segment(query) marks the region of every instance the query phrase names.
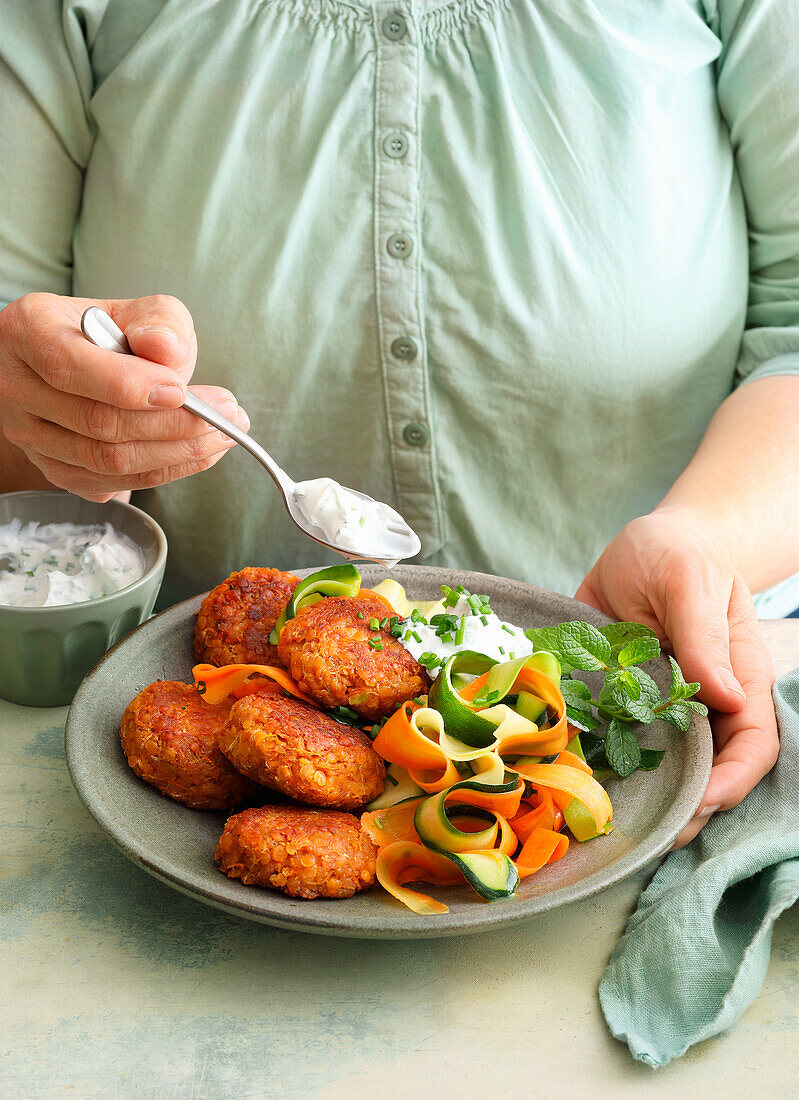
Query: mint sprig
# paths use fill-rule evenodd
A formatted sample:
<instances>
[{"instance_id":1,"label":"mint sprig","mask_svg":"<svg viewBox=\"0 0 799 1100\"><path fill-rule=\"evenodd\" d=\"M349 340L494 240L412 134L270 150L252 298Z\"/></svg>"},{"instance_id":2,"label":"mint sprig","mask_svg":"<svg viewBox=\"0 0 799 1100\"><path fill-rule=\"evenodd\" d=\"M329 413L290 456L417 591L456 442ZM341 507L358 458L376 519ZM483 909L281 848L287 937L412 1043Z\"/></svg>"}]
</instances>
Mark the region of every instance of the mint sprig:
<instances>
[{"instance_id":1,"label":"mint sprig","mask_svg":"<svg viewBox=\"0 0 799 1100\"><path fill-rule=\"evenodd\" d=\"M612 623L599 628L587 623L576 621L549 627L531 628L525 632L537 650L542 649L552 652L561 664L562 678L560 685L566 705L568 720L582 730L581 740L588 761L598 774L628 776L637 769L655 770L663 758L663 750L641 749L632 723L648 725L659 719L684 732L689 729L692 713L707 714L707 707L693 698L700 689L700 683L686 681L676 660L670 656L671 682L669 694L664 698L653 678L640 666L656 659L661 651L657 635L650 627L634 622ZM586 683L571 676L574 671L605 672L604 681L596 699ZM604 735L594 732L606 723Z\"/></svg>"}]
</instances>

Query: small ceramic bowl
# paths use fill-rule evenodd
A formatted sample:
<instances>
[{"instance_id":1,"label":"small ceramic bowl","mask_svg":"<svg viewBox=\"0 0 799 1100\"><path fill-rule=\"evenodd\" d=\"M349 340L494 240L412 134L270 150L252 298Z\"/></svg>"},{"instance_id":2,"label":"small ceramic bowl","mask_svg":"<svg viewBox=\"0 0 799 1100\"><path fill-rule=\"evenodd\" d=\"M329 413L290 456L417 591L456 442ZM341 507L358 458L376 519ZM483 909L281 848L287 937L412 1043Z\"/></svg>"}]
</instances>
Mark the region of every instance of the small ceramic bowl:
<instances>
[{"instance_id":1,"label":"small ceramic bowl","mask_svg":"<svg viewBox=\"0 0 799 1100\"><path fill-rule=\"evenodd\" d=\"M26 706L49 707L69 704L82 679L107 650L150 615L163 578L167 552L166 536L160 526L139 508L115 500L100 505L60 491L28 491L0 495L0 527L13 521L89 525L111 523L115 530L130 537L143 551L146 567L144 575L134 583L110 595L74 604L48 607L15 607L0 605L0 698Z\"/></svg>"}]
</instances>

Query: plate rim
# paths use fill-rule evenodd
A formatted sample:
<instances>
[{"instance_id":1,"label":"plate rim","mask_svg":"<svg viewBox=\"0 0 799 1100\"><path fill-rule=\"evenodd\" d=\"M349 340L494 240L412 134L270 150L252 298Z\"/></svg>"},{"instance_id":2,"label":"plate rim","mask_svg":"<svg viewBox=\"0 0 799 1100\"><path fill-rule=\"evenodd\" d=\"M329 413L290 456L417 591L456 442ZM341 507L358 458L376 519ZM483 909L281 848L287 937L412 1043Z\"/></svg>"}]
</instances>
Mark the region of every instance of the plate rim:
<instances>
[{"instance_id":1,"label":"plate rim","mask_svg":"<svg viewBox=\"0 0 799 1100\"><path fill-rule=\"evenodd\" d=\"M180 624L195 613L206 593L176 603L135 628L108 650L82 681L67 715L64 737L65 757L70 778L85 808L118 850L144 871L183 894L230 915L289 930L337 937L393 940L405 938L438 938L492 931L516 925L577 901L586 900L632 875L667 852L682 829L690 821L703 796L712 764L712 736L708 720L695 714L691 728L695 735L697 759L690 781L681 783L659 827L663 835L656 845L647 844L652 832L613 863L579 880L547 893L487 904L475 899L475 910L453 922L435 922L405 910L386 912L387 926L374 924L374 916L365 922L337 919L331 907L331 919L323 919L318 906L336 905L335 899L317 899L311 903L266 890L257 894L262 904L249 903L246 894L237 902L227 900L199 882L175 874L158 854L146 845L136 845L115 816L96 798L80 767L81 734L79 716L102 676L105 665L138 634L157 630L173 621ZM591 607L555 592L517 580L474 571L422 565L402 568L436 570L444 579L463 574L515 587L528 598L539 594L549 599L567 600L586 609L585 619L613 620ZM275 911L263 911L263 897L268 897ZM290 571L301 577L315 571L311 568Z\"/></svg>"}]
</instances>

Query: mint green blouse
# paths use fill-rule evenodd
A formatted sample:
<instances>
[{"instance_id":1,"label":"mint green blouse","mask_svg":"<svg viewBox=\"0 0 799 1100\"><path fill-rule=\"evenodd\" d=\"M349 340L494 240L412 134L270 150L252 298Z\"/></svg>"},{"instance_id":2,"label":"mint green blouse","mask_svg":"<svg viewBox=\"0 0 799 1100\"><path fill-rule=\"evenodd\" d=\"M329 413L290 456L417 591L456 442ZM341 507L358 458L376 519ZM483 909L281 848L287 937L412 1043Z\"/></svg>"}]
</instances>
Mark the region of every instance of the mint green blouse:
<instances>
[{"instance_id":1,"label":"mint green blouse","mask_svg":"<svg viewBox=\"0 0 799 1100\"><path fill-rule=\"evenodd\" d=\"M612 536L629 520L654 506L690 460L715 409L739 383L799 369L799 0L63 0L3 0L0 39L0 300L36 289L97 297L131 297L165 291L182 299L194 315L200 350L195 380L232 388L251 417L253 432L296 479L329 475L397 507L423 538L423 560L502 574L570 593ZM244 452L234 451L209 472L146 494L145 505L165 527L170 543L168 598L200 591L243 564L310 565L321 552L290 525L270 481ZM770 614L799 604L796 585L771 601Z\"/></svg>"}]
</instances>

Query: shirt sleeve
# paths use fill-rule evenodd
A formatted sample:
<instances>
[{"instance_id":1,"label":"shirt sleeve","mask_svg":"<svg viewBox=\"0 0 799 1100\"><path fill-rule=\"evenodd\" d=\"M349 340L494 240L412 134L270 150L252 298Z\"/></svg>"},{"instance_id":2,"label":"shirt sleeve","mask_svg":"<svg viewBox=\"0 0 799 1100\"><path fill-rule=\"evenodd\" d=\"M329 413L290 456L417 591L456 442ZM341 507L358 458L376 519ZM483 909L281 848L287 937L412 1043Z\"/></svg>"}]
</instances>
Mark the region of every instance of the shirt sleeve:
<instances>
[{"instance_id":1,"label":"shirt sleeve","mask_svg":"<svg viewBox=\"0 0 799 1100\"><path fill-rule=\"evenodd\" d=\"M0 307L29 291L71 292L72 236L80 204L83 174L91 148L93 136L88 107L93 85L89 50L108 0L3 0L2 29L0 36Z\"/></svg>"},{"instance_id":2,"label":"shirt sleeve","mask_svg":"<svg viewBox=\"0 0 799 1100\"><path fill-rule=\"evenodd\" d=\"M728 127L747 212L749 232L750 272L747 320L736 375L737 384L777 374L799 374L799 0L714 0L709 22L722 41L722 50L717 65L717 92L720 109Z\"/></svg>"}]
</instances>

